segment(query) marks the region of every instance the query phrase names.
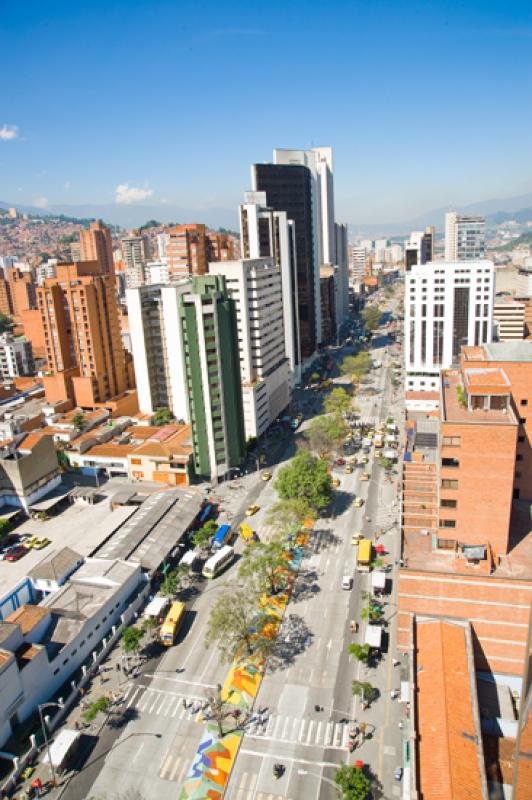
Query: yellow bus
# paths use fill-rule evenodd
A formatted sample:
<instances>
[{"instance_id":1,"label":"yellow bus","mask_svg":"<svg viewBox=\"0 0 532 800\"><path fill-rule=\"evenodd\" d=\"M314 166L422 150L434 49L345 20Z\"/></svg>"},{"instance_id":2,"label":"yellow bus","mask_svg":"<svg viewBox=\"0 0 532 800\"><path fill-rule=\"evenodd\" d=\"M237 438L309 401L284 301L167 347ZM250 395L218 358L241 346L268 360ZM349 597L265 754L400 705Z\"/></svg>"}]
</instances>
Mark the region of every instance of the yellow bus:
<instances>
[{"instance_id":1,"label":"yellow bus","mask_svg":"<svg viewBox=\"0 0 532 800\"><path fill-rule=\"evenodd\" d=\"M370 572L370 566L372 550L372 542L368 539L361 539L358 544L357 563L357 570L363 572Z\"/></svg>"},{"instance_id":2,"label":"yellow bus","mask_svg":"<svg viewBox=\"0 0 532 800\"><path fill-rule=\"evenodd\" d=\"M163 645L167 646L171 646L174 644L177 633L185 615L186 607L184 603L179 601L172 603L172 604L168 613L164 621L161 626L160 633L160 640Z\"/></svg>"}]
</instances>

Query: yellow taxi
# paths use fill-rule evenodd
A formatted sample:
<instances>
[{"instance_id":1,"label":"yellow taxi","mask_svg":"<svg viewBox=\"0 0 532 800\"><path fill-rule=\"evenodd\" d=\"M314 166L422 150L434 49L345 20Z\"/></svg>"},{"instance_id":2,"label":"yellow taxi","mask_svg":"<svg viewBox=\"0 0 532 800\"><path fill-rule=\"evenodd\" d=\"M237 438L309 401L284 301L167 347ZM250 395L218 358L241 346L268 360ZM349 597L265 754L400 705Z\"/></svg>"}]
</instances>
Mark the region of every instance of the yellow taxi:
<instances>
[{"instance_id":1,"label":"yellow taxi","mask_svg":"<svg viewBox=\"0 0 532 800\"><path fill-rule=\"evenodd\" d=\"M263 481L269 481L272 477L272 476L271 472L265 471L267 472L263 472L261 476Z\"/></svg>"},{"instance_id":2,"label":"yellow taxi","mask_svg":"<svg viewBox=\"0 0 532 800\"><path fill-rule=\"evenodd\" d=\"M362 464L364 464L363 465L368 463L368 457L365 455L364 455L360 458L359 463Z\"/></svg>"},{"instance_id":3,"label":"yellow taxi","mask_svg":"<svg viewBox=\"0 0 532 800\"><path fill-rule=\"evenodd\" d=\"M363 481L369 481L370 479L370 474L367 472L363 472L360 477L360 480Z\"/></svg>"},{"instance_id":4,"label":"yellow taxi","mask_svg":"<svg viewBox=\"0 0 532 800\"><path fill-rule=\"evenodd\" d=\"M334 488L338 488L341 484L340 480L336 478L332 480L332 485Z\"/></svg>"},{"instance_id":5,"label":"yellow taxi","mask_svg":"<svg viewBox=\"0 0 532 800\"><path fill-rule=\"evenodd\" d=\"M350 456L347 460L348 465L355 465L357 460L357 457L353 455L354 456Z\"/></svg>"},{"instance_id":6,"label":"yellow taxi","mask_svg":"<svg viewBox=\"0 0 532 800\"><path fill-rule=\"evenodd\" d=\"M363 506L364 501L362 497L356 497L353 504L355 506L353 507L359 508Z\"/></svg>"},{"instance_id":7,"label":"yellow taxi","mask_svg":"<svg viewBox=\"0 0 532 800\"><path fill-rule=\"evenodd\" d=\"M362 534L359 532L353 532L351 536L351 543L354 545L358 544L361 538L362 538Z\"/></svg>"},{"instance_id":8,"label":"yellow taxi","mask_svg":"<svg viewBox=\"0 0 532 800\"><path fill-rule=\"evenodd\" d=\"M260 510L260 506L256 504L253 504L248 507L245 512L246 516L251 516L258 512Z\"/></svg>"},{"instance_id":9,"label":"yellow taxi","mask_svg":"<svg viewBox=\"0 0 532 800\"><path fill-rule=\"evenodd\" d=\"M33 537L23 542L23 546L27 549L35 549L40 550L47 546L51 542L47 537L43 537L33 536Z\"/></svg>"},{"instance_id":10,"label":"yellow taxi","mask_svg":"<svg viewBox=\"0 0 532 800\"><path fill-rule=\"evenodd\" d=\"M350 464L349 464L345 466L345 471L347 474L351 474L353 471L353 466Z\"/></svg>"}]
</instances>

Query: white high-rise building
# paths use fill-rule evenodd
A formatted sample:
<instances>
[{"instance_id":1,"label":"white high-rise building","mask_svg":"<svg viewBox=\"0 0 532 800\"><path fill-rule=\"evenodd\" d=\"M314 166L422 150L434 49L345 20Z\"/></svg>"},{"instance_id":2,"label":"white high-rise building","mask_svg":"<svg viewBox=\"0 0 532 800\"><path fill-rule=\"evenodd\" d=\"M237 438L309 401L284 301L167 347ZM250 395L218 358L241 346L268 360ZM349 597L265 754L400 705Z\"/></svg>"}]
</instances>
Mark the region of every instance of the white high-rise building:
<instances>
[{"instance_id":1,"label":"white high-rise building","mask_svg":"<svg viewBox=\"0 0 532 800\"><path fill-rule=\"evenodd\" d=\"M351 258L351 280L353 284L358 285L363 282L365 275L365 269L367 253L365 246L361 245L356 245L352 247Z\"/></svg>"},{"instance_id":2,"label":"white high-rise building","mask_svg":"<svg viewBox=\"0 0 532 800\"><path fill-rule=\"evenodd\" d=\"M122 259L125 265L126 285L129 288L134 288L143 285L145 281L145 267L147 259L147 247L145 237L139 235L124 238L121 242Z\"/></svg>"},{"instance_id":3,"label":"white high-rise building","mask_svg":"<svg viewBox=\"0 0 532 800\"><path fill-rule=\"evenodd\" d=\"M146 283L152 285L169 283L169 276L168 265L166 261L155 261L153 262L147 262L145 270Z\"/></svg>"},{"instance_id":4,"label":"white high-rise building","mask_svg":"<svg viewBox=\"0 0 532 800\"><path fill-rule=\"evenodd\" d=\"M259 437L290 403L289 368L285 348L283 316L283 300L281 270L272 257L266 257L209 263L209 273L225 276L227 294L235 301L245 430L246 438Z\"/></svg>"},{"instance_id":5,"label":"white high-rise building","mask_svg":"<svg viewBox=\"0 0 532 800\"><path fill-rule=\"evenodd\" d=\"M477 216L468 216L460 215L455 212L447 212L445 216L445 261L475 260L484 258L485 252L485 221L483 217Z\"/></svg>"},{"instance_id":6,"label":"white high-rise building","mask_svg":"<svg viewBox=\"0 0 532 800\"><path fill-rule=\"evenodd\" d=\"M161 233L157 235L157 243L158 257L160 261L166 260L167 254L167 246L169 238L169 233Z\"/></svg>"},{"instance_id":7,"label":"white high-rise building","mask_svg":"<svg viewBox=\"0 0 532 800\"><path fill-rule=\"evenodd\" d=\"M129 289L126 292L132 351L136 378L136 384L140 409L143 413L150 414L160 407L169 408L177 419L188 421L187 398L183 349L183 338L179 315L179 296L191 291L190 281L185 280L180 283L169 286L145 286Z\"/></svg>"},{"instance_id":8,"label":"white high-rise building","mask_svg":"<svg viewBox=\"0 0 532 800\"><path fill-rule=\"evenodd\" d=\"M9 333L0 334L0 379L7 379L34 374L35 368L31 342L27 339L23 337L15 337Z\"/></svg>"},{"instance_id":9,"label":"white high-rise building","mask_svg":"<svg viewBox=\"0 0 532 800\"><path fill-rule=\"evenodd\" d=\"M276 211L266 206L266 192L245 192L245 202L239 207L241 242L241 256L246 259L254 259L271 256L280 269L282 286L283 316L286 358L287 356L292 387L301 380L301 355L299 329L297 275L297 262L295 244L295 227L293 222L288 219L285 211Z\"/></svg>"},{"instance_id":10,"label":"white high-rise building","mask_svg":"<svg viewBox=\"0 0 532 800\"><path fill-rule=\"evenodd\" d=\"M421 265L413 265L405 275L405 326L404 330L406 385L406 391L434 391L439 388L439 370L449 368L459 360L462 345L477 345L492 341L494 293L494 265L488 259L463 262L433 262Z\"/></svg>"}]
</instances>

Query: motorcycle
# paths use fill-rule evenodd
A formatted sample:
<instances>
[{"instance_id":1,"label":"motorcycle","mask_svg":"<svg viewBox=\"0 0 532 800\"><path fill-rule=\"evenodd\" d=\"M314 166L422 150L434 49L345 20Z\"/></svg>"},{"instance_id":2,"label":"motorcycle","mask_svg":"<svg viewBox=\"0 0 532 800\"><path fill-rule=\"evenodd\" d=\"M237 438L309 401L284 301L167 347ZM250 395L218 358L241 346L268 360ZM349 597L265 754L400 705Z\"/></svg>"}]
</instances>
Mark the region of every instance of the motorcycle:
<instances>
[{"instance_id":1,"label":"motorcycle","mask_svg":"<svg viewBox=\"0 0 532 800\"><path fill-rule=\"evenodd\" d=\"M285 770L285 768L283 764L275 763L273 769L273 774L275 779L278 780L283 774Z\"/></svg>"}]
</instances>

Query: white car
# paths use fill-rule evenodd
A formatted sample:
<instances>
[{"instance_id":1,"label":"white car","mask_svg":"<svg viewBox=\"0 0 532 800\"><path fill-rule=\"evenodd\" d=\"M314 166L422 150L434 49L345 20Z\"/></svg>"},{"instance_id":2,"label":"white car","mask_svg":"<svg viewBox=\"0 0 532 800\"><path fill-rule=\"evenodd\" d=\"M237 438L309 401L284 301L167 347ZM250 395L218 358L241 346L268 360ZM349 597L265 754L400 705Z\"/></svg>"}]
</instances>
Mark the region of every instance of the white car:
<instances>
[{"instance_id":1,"label":"white car","mask_svg":"<svg viewBox=\"0 0 532 800\"><path fill-rule=\"evenodd\" d=\"M347 590L351 590L353 585L353 580L352 576L344 575L342 579L342 589Z\"/></svg>"}]
</instances>

